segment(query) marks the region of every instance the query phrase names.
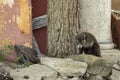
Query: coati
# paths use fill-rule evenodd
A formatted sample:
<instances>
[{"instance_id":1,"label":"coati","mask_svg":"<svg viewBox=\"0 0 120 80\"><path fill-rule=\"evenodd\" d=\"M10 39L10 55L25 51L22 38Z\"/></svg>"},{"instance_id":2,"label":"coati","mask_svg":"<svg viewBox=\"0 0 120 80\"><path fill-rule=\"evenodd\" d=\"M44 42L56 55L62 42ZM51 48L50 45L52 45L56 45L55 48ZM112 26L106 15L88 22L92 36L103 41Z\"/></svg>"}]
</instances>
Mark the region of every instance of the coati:
<instances>
[{"instance_id":1,"label":"coati","mask_svg":"<svg viewBox=\"0 0 120 80\"><path fill-rule=\"evenodd\" d=\"M94 55L98 57L101 57L101 54L99 44L98 45L96 38L90 33L86 32L82 32L78 34L78 36L77 34L75 38L76 42L76 45L77 49L76 47L77 52L76 50L77 54L82 54L84 51L85 54Z\"/></svg>"}]
</instances>

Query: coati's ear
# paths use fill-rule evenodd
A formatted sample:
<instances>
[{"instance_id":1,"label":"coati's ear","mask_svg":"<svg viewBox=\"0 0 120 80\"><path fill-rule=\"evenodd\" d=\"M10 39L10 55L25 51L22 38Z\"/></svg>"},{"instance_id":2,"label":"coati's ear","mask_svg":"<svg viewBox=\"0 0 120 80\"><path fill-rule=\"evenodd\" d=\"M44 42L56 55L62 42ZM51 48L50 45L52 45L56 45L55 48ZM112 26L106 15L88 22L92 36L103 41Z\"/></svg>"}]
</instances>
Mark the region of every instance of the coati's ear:
<instances>
[{"instance_id":1,"label":"coati's ear","mask_svg":"<svg viewBox=\"0 0 120 80\"><path fill-rule=\"evenodd\" d=\"M77 34L76 36L75 34L75 39L78 40L79 38L79 34Z\"/></svg>"},{"instance_id":2,"label":"coati's ear","mask_svg":"<svg viewBox=\"0 0 120 80\"><path fill-rule=\"evenodd\" d=\"M74 35L76 36L82 34L81 30L78 34L78 32Z\"/></svg>"},{"instance_id":3,"label":"coati's ear","mask_svg":"<svg viewBox=\"0 0 120 80\"><path fill-rule=\"evenodd\" d=\"M81 32L80 30L79 34L83 34L82 30Z\"/></svg>"},{"instance_id":4,"label":"coati's ear","mask_svg":"<svg viewBox=\"0 0 120 80\"><path fill-rule=\"evenodd\" d=\"M86 37L86 34L83 34L84 38Z\"/></svg>"},{"instance_id":5,"label":"coati's ear","mask_svg":"<svg viewBox=\"0 0 120 80\"><path fill-rule=\"evenodd\" d=\"M81 32L77 34L76 37L76 38L80 38L81 35L85 35Z\"/></svg>"},{"instance_id":6,"label":"coati's ear","mask_svg":"<svg viewBox=\"0 0 120 80\"><path fill-rule=\"evenodd\" d=\"M75 38L78 34L77 32L75 35Z\"/></svg>"}]
</instances>

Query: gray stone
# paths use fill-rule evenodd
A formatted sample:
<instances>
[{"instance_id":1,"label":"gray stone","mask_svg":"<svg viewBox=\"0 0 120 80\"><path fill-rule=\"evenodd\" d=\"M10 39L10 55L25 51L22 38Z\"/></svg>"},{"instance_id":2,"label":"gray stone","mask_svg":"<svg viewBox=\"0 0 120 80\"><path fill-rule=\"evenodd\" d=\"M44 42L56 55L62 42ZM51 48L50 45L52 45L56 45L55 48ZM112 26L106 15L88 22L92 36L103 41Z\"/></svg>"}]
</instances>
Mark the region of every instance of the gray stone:
<instances>
[{"instance_id":1,"label":"gray stone","mask_svg":"<svg viewBox=\"0 0 120 80\"><path fill-rule=\"evenodd\" d=\"M27 80L24 78L28 78L28 80L56 80L57 78L57 72L45 66L37 64L33 65L32 65L28 67L19 69L10 70L10 74L13 79L16 80Z\"/></svg>"},{"instance_id":2,"label":"gray stone","mask_svg":"<svg viewBox=\"0 0 120 80\"><path fill-rule=\"evenodd\" d=\"M91 76L84 80L104 80L101 76L97 75L93 75Z\"/></svg>"},{"instance_id":3,"label":"gray stone","mask_svg":"<svg viewBox=\"0 0 120 80\"><path fill-rule=\"evenodd\" d=\"M76 61L79 61L87 63L89 65L93 64L94 62L95 61L99 59L100 58L95 56L89 55L82 54L78 55L71 55L67 57L70 58Z\"/></svg>"},{"instance_id":4,"label":"gray stone","mask_svg":"<svg viewBox=\"0 0 120 80\"><path fill-rule=\"evenodd\" d=\"M120 62L120 50L113 49L111 50L103 50L101 51L102 55L102 59L103 57L107 62L111 62L115 63L115 64Z\"/></svg>"},{"instance_id":5,"label":"gray stone","mask_svg":"<svg viewBox=\"0 0 120 80\"><path fill-rule=\"evenodd\" d=\"M2 61L0 64L0 80L13 80L10 76L10 74L8 70L11 69L13 69L4 63Z\"/></svg>"},{"instance_id":6,"label":"gray stone","mask_svg":"<svg viewBox=\"0 0 120 80\"><path fill-rule=\"evenodd\" d=\"M61 74L59 75L66 76L81 76L85 73L87 68L87 64L82 62L74 61L70 59L65 59L55 58L41 57L41 64L47 65L48 66L54 69L58 72Z\"/></svg>"},{"instance_id":7,"label":"gray stone","mask_svg":"<svg viewBox=\"0 0 120 80\"><path fill-rule=\"evenodd\" d=\"M5 69L6 65L4 63L0 63L0 70L3 69Z\"/></svg>"},{"instance_id":8,"label":"gray stone","mask_svg":"<svg viewBox=\"0 0 120 80\"><path fill-rule=\"evenodd\" d=\"M30 63L35 63L33 64L40 63L39 59L38 54L36 51L31 48L24 46L25 45L16 44L14 47L15 49L18 60L18 61L20 64L24 64L29 62Z\"/></svg>"},{"instance_id":9,"label":"gray stone","mask_svg":"<svg viewBox=\"0 0 120 80\"><path fill-rule=\"evenodd\" d=\"M79 55L75 55L69 56L67 57L77 61L86 62L88 65L93 63L95 61L99 59L104 59L106 62L113 63L117 64L115 63L120 64L120 50L113 49L111 50L101 50L101 53L102 57L98 58L100 57L96 57L91 55L83 55L85 54Z\"/></svg>"},{"instance_id":10,"label":"gray stone","mask_svg":"<svg viewBox=\"0 0 120 80\"><path fill-rule=\"evenodd\" d=\"M120 71L118 71L113 69L111 77L112 80L120 80Z\"/></svg>"},{"instance_id":11,"label":"gray stone","mask_svg":"<svg viewBox=\"0 0 120 80\"><path fill-rule=\"evenodd\" d=\"M5 70L8 70L6 71L18 68L21 68L23 66L19 64L14 62L8 61L2 61L2 62L5 66L4 65Z\"/></svg>"},{"instance_id":12,"label":"gray stone","mask_svg":"<svg viewBox=\"0 0 120 80\"><path fill-rule=\"evenodd\" d=\"M68 80L68 78L66 77L59 77L55 80Z\"/></svg>"},{"instance_id":13,"label":"gray stone","mask_svg":"<svg viewBox=\"0 0 120 80\"><path fill-rule=\"evenodd\" d=\"M68 80L80 80L79 77L75 77L70 79Z\"/></svg>"},{"instance_id":14,"label":"gray stone","mask_svg":"<svg viewBox=\"0 0 120 80\"><path fill-rule=\"evenodd\" d=\"M104 59L98 59L100 60L96 60L93 64L88 66L87 73L91 74L92 75L100 75L104 77L109 76L109 75L111 72L113 67L113 63L106 62Z\"/></svg>"},{"instance_id":15,"label":"gray stone","mask_svg":"<svg viewBox=\"0 0 120 80\"><path fill-rule=\"evenodd\" d=\"M66 78L59 78L56 80L80 80L79 77L74 77L70 79Z\"/></svg>"},{"instance_id":16,"label":"gray stone","mask_svg":"<svg viewBox=\"0 0 120 80\"><path fill-rule=\"evenodd\" d=\"M114 64L113 67L113 69L120 71L120 65Z\"/></svg>"}]
</instances>

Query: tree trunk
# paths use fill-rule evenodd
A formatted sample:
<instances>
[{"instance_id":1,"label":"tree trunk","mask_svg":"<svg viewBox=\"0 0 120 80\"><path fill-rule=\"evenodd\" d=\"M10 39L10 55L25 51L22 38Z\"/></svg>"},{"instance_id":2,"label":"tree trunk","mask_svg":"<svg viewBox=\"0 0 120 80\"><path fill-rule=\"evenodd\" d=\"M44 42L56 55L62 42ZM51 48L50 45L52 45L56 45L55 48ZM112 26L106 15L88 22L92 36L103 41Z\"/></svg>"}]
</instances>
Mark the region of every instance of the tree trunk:
<instances>
[{"instance_id":1,"label":"tree trunk","mask_svg":"<svg viewBox=\"0 0 120 80\"><path fill-rule=\"evenodd\" d=\"M75 48L74 39L75 35L79 32L80 28L80 26L78 22L79 22L79 15L78 17L79 11L78 11L79 6L79 2L78 1L80 0L48 0L48 56L57 57L66 57L68 55L74 54L75 52Z\"/></svg>"},{"instance_id":2,"label":"tree trunk","mask_svg":"<svg viewBox=\"0 0 120 80\"><path fill-rule=\"evenodd\" d=\"M60 57L64 57L68 55L73 54L76 52L74 38L77 33L81 31L89 32L93 34L96 38L100 45L100 48L103 49L112 49L114 45L112 42L112 40L110 28L111 10L111 0L106 0L102 1L98 0L48 0L48 54L49 56Z\"/></svg>"}]
</instances>

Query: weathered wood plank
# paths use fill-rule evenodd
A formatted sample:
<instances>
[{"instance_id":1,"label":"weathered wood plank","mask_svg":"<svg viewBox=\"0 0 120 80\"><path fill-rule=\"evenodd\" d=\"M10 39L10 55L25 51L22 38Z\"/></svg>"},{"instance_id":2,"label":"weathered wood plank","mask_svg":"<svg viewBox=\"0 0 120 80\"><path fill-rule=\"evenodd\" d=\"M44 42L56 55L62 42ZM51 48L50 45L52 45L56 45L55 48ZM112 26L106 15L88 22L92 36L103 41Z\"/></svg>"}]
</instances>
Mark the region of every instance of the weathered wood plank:
<instances>
[{"instance_id":1,"label":"weathered wood plank","mask_svg":"<svg viewBox=\"0 0 120 80\"><path fill-rule=\"evenodd\" d=\"M42 54L44 53L40 53L42 52L40 51L37 43L34 35L33 34L32 41L33 42L32 45L33 49L39 54L36 55L40 58L42 56L46 56Z\"/></svg>"},{"instance_id":2,"label":"weathered wood plank","mask_svg":"<svg viewBox=\"0 0 120 80\"><path fill-rule=\"evenodd\" d=\"M32 21L32 25L33 31L35 29L39 29L39 28L47 26L47 15L45 15L35 18L34 17Z\"/></svg>"},{"instance_id":3,"label":"weathered wood plank","mask_svg":"<svg viewBox=\"0 0 120 80\"><path fill-rule=\"evenodd\" d=\"M33 44L32 42L33 49L38 53L41 54L40 50L39 49L38 45L34 36L33 34L32 40Z\"/></svg>"}]
</instances>

